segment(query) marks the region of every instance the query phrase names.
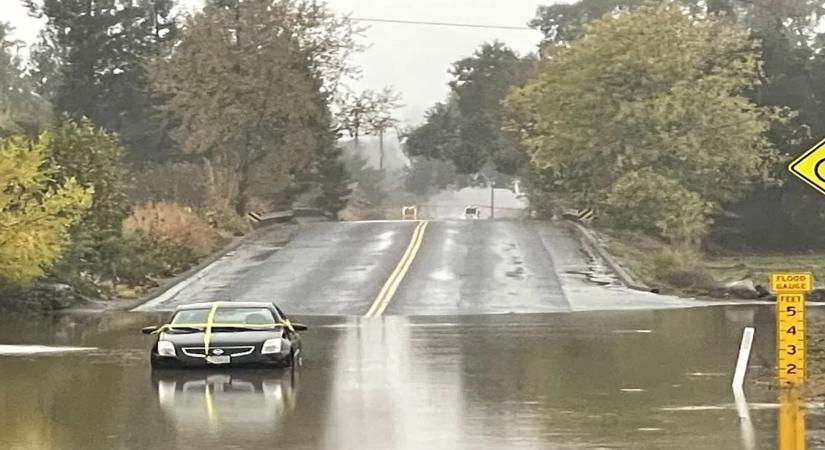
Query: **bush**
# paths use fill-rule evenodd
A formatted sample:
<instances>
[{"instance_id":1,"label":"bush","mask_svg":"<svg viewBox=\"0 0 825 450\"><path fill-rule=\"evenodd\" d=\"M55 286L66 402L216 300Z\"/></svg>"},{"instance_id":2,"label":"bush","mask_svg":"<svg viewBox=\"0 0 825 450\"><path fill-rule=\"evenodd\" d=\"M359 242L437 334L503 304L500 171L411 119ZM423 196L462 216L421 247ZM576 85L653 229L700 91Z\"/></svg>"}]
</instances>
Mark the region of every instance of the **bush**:
<instances>
[{"instance_id":1,"label":"bush","mask_svg":"<svg viewBox=\"0 0 825 450\"><path fill-rule=\"evenodd\" d=\"M667 284L673 288L707 291L714 289L718 284L711 273L703 267L697 255L689 252L665 250L652 257L651 265L655 279Z\"/></svg>"},{"instance_id":2,"label":"bush","mask_svg":"<svg viewBox=\"0 0 825 450\"><path fill-rule=\"evenodd\" d=\"M166 241L162 240L138 230L125 238L123 242L123 249L129 252L121 253L121 260L129 264L119 264L120 270L118 274L120 281L131 286L138 286L150 284L155 277L168 277L180 272L187 270L197 263L198 257L191 249Z\"/></svg>"},{"instance_id":3,"label":"bush","mask_svg":"<svg viewBox=\"0 0 825 450\"><path fill-rule=\"evenodd\" d=\"M204 214L206 220L209 225L216 229L228 232L235 236L240 236L251 230L251 225L245 218L238 215L232 210L228 208L209 208Z\"/></svg>"},{"instance_id":4,"label":"bush","mask_svg":"<svg viewBox=\"0 0 825 450\"><path fill-rule=\"evenodd\" d=\"M666 239L674 244L687 247L696 247L707 233L711 222L709 218L710 208L700 195L686 189L677 181L649 171L628 173L618 179L609 192L605 204L606 210L612 222L619 227L649 232Z\"/></svg>"},{"instance_id":5,"label":"bush","mask_svg":"<svg viewBox=\"0 0 825 450\"><path fill-rule=\"evenodd\" d=\"M135 237L141 233L170 248L181 248L192 252L195 257L205 256L216 250L221 243L221 239L218 233L212 228L190 208L173 203L160 202L158 203L150 203L135 207L124 222L123 227L124 234L128 237Z\"/></svg>"}]
</instances>

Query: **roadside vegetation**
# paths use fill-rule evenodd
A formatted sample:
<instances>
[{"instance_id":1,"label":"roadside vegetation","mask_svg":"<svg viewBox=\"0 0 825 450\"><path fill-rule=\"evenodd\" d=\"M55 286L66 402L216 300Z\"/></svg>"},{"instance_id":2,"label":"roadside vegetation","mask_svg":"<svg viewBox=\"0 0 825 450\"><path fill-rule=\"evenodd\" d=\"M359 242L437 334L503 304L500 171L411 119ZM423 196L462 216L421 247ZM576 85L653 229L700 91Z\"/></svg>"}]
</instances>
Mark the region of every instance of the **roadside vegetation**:
<instances>
[{"instance_id":1,"label":"roadside vegetation","mask_svg":"<svg viewBox=\"0 0 825 450\"><path fill-rule=\"evenodd\" d=\"M613 250L642 279L665 290L708 295L731 295L720 288L727 282L749 279L764 286L763 274L775 269L821 269L814 255L824 252L825 199L793 178L785 168L787 162L825 135L824 41L818 27L823 12L819 5L797 0L757 3L736 0L704 1L581 0L573 3L540 7L531 25L545 34L537 55L519 55L498 42L483 44L474 55L452 65L449 97L429 110L425 123L408 134L407 150L414 158L413 170L433 159L449 162L459 175L485 172L520 178L537 217L551 217L566 208L593 208L598 216L594 225L603 231Z\"/></svg>"},{"instance_id":2,"label":"roadside vegetation","mask_svg":"<svg viewBox=\"0 0 825 450\"><path fill-rule=\"evenodd\" d=\"M396 124L392 114L399 97L391 90L353 94L343 83L358 71L349 57L359 50L359 29L318 0L244 1L207 0L201 10L184 15L177 0L149 2L119 1L24 1L30 12L46 23L39 39L23 60L22 43L9 40L10 25L0 23L0 254L0 309L43 310L66 307L82 299L93 301L140 296L166 278L187 270L251 228L244 217L248 210L269 211L299 206L316 207L334 213L346 207L354 185L342 159L338 139L347 132L381 135Z\"/></svg>"}]
</instances>

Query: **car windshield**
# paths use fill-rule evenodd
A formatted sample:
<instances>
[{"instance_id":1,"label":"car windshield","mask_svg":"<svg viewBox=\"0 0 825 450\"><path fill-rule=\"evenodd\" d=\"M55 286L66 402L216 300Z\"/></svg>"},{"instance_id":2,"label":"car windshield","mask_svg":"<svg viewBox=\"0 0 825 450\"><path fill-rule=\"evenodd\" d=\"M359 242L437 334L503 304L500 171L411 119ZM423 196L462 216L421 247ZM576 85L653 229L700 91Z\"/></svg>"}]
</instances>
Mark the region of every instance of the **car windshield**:
<instances>
[{"instance_id":1,"label":"car windshield","mask_svg":"<svg viewBox=\"0 0 825 450\"><path fill-rule=\"evenodd\" d=\"M220 325L272 325L276 323L276 319L273 314L268 308L262 307L219 307L216 311L213 323ZM210 308L204 308L202 309L190 309L179 311L174 317L171 323L184 325L201 324L207 324Z\"/></svg>"}]
</instances>

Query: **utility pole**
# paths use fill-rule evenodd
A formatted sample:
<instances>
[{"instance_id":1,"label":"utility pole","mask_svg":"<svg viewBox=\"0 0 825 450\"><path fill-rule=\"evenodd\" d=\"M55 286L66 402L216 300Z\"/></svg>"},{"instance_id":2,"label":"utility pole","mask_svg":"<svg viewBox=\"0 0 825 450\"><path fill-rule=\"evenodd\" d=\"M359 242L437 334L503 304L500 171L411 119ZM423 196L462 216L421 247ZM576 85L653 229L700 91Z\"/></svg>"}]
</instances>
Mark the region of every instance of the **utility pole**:
<instances>
[{"instance_id":1,"label":"utility pole","mask_svg":"<svg viewBox=\"0 0 825 450\"><path fill-rule=\"evenodd\" d=\"M379 170L383 170L384 166L384 127L382 126L379 130L379 151L380 153L379 158Z\"/></svg>"},{"instance_id":2,"label":"utility pole","mask_svg":"<svg viewBox=\"0 0 825 450\"><path fill-rule=\"evenodd\" d=\"M490 219L493 220L495 219L495 214L494 210L495 206L494 193L495 181L491 181L489 182L490 186L490 208L491 210Z\"/></svg>"}]
</instances>

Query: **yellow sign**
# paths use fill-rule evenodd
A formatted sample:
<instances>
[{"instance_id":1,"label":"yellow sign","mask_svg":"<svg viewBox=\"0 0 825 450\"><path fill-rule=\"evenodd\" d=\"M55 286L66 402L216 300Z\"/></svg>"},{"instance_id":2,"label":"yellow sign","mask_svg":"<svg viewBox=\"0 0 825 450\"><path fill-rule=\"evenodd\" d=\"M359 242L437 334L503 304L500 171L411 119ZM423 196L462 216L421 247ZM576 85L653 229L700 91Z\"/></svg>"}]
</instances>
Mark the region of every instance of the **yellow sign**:
<instances>
[{"instance_id":1,"label":"yellow sign","mask_svg":"<svg viewBox=\"0 0 825 450\"><path fill-rule=\"evenodd\" d=\"M812 274L808 272L802 272L800 273L772 273L770 277L770 285L771 291L778 294L783 293L806 293L812 291Z\"/></svg>"},{"instance_id":2,"label":"yellow sign","mask_svg":"<svg viewBox=\"0 0 825 450\"><path fill-rule=\"evenodd\" d=\"M777 298L777 372L780 385L798 385L803 383L805 379L805 299L803 293L779 294Z\"/></svg>"},{"instance_id":3,"label":"yellow sign","mask_svg":"<svg viewBox=\"0 0 825 450\"><path fill-rule=\"evenodd\" d=\"M825 194L825 138L792 162L789 166L790 171L809 185L819 191L820 193Z\"/></svg>"},{"instance_id":4,"label":"yellow sign","mask_svg":"<svg viewBox=\"0 0 825 450\"><path fill-rule=\"evenodd\" d=\"M778 434L778 450L806 450L806 444L805 410L801 395L798 390L782 390L779 395L779 408L777 434Z\"/></svg>"}]
</instances>

